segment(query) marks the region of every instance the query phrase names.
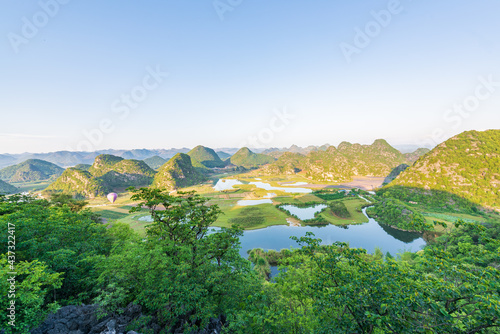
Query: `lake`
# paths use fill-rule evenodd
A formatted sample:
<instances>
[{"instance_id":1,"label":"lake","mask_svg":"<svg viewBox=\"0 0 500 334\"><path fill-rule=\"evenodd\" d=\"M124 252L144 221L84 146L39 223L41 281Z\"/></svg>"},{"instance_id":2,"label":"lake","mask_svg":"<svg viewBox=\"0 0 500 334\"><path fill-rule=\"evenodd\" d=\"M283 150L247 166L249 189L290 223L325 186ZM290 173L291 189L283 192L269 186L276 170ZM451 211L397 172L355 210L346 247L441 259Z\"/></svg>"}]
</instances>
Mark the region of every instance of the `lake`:
<instances>
[{"instance_id":1,"label":"lake","mask_svg":"<svg viewBox=\"0 0 500 334\"><path fill-rule=\"evenodd\" d=\"M364 248L370 253L374 252L376 247L380 248L384 253L389 252L393 255L406 251L416 252L422 249L426 244L420 233L408 232L397 230L387 225L381 224L369 217L369 222L357 225L337 226L333 225L321 226L307 226L295 227L282 225L272 226L262 229L244 231L244 235L240 238L241 246L240 255L246 258L248 250L255 248L262 248L266 250L273 249L278 251L284 248L298 247L297 243L289 238L292 236L302 237L308 232L314 233L315 237L321 239L323 244L331 244L337 241L346 242L353 248ZM362 210L366 214L366 208Z\"/></svg>"}]
</instances>

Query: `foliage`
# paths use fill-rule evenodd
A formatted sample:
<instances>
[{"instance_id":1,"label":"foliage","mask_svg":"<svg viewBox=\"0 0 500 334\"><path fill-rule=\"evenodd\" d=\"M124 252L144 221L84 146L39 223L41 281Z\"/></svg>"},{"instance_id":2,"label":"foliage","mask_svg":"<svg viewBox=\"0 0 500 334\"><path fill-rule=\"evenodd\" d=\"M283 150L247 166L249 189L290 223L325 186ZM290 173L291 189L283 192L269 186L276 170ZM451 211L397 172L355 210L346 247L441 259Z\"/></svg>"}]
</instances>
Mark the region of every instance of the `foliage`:
<instances>
[{"instance_id":1,"label":"foliage","mask_svg":"<svg viewBox=\"0 0 500 334\"><path fill-rule=\"evenodd\" d=\"M24 261L10 260L6 253L0 256L0 306L3 310L0 314L0 321L3 325L6 334L13 334L28 333L28 330L37 326L50 312L54 312L58 306L57 302L49 303L46 302L49 291L60 288L62 280L61 273L51 273L46 264L36 260L30 262ZM14 270L10 269L13 264ZM14 275L10 272L16 271Z\"/></svg>"},{"instance_id":2,"label":"foliage","mask_svg":"<svg viewBox=\"0 0 500 334\"><path fill-rule=\"evenodd\" d=\"M116 247L111 256L102 263L102 273L99 281L103 289L101 300L105 300L107 295L118 289L125 295L124 304L133 301L141 305L149 312L156 315L166 328L183 327L186 331L205 326L210 318L233 312L247 286L251 286L257 282L246 261L239 256L237 249L239 243L238 238L243 232L237 228L223 229L213 232L209 232L209 227L217 218L220 211L217 206L206 206L207 200L193 193L180 193L176 197L163 190L142 188L134 191L133 199L142 202L130 212L138 211L143 206L148 208L154 221L147 229L147 237L144 241L137 237L133 237L120 247Z\"/></svg>"},{"instance_id":3,"label":"foliage","mask_svg":"<svg viewBox=\"0 0 500 334\"><path fill-rule=\"evenodd\" d=\"M379 222L404 230L411 231L418 231L433 230L433 224L426 223L424 216L419 212L414 210L404 203L396 199L389 198L381 201L377 202L367 210L367 214L371 217L376 217Z\"/></svg>"},{"instance_id":4,"label":"foliage","mask_svg":"<svg viewBox=\"0 0 500 334\"><path fill-rule=\"evenodd\" d=\"M10 194L18 192L18 188L15 187L15 186L8 184L8 183L1 180L0 181L0 194Z\"/></svg>"},{"instance_id":5,"label":"foliage","mask_svg":"<svg viewBox=\"0 0 500 334\"><path fill-rule=\"evenodd\" d=\"M341 201L333 201L328 203L328 206L332 213L341 218L347 218L351 217L351 215L348 210L345 204Z\"/></svg>"},{"instance_id":6,"label":"foliage","mask_svg":"<svg viewBox=\"0 0 500 334\"><path fill-rule=\"evenodd\" d=\"M341 199L345 197L345 192L337 191L333 191L317 190L319 191L314 191L312 194L322 199L327 201Z\"/></svg>"},{"instance_id":7,"label":"foliage","mask_svg":"<svg viewBox=\"0 0 500 334\"><path fill-rule=\"evenodd\" d=\"M16 249L16 261L24 261L31 262L37 260L46 264L48 273L59 273L63 281L61 286L47 295L48 303L58 301L61 305L89 301L93 294L94 281L97 277L94 260L96 256L109 254L113 240L107 231L106 227L100 223L100 219L88 210L77 212L67 205L60 202L51 203L47 201L24 196L14 195L8 198L0 196L0 228L6 232L8 226L15 226ZM1 243L7 245L7 233L1 235Z\"/></svg>"}]
</instances>

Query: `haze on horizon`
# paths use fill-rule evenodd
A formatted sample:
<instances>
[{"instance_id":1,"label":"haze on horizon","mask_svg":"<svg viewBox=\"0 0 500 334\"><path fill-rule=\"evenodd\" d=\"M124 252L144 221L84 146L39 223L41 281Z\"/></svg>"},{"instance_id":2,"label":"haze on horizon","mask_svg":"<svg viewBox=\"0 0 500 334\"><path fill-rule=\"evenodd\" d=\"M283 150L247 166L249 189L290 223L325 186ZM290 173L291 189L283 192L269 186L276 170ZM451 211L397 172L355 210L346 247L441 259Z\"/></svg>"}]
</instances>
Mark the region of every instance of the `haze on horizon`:
<instances>
[{"instance_id":1,"label":"haze on horizon","mask_svg":"<svg viewBox=\"0 0 500 334\"><path fill-rule=\"evenodd\" d=\"M0 126L0 153L45 152L64 150L82 150L191 147L201 144L210 147L281 147L332 144L348 141L369 144L381 137L393 145L432 146L463 131L500 128L500 44L498 40L500 3L493 0L476 2L446 0L441 2L398 0L358 3L245 0L235 1L220 0L189 3L174 1L145 1L138 3L54 0L4 2L0 20L2 62L0 83L2 116Z\"/></svg>"}]
</instances>

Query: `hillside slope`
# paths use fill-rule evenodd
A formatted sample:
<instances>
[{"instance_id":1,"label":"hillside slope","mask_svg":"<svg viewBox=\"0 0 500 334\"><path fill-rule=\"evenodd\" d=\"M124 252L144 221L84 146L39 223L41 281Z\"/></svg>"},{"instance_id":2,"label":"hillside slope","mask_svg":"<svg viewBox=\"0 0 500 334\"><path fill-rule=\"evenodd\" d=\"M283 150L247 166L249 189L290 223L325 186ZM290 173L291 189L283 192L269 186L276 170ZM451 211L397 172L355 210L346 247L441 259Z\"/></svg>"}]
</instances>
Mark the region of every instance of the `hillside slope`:
<instances>
[{"instance_id":1,"label":"hillside slope","mask_svg":"<svg viewBox=\"0 0 500 334\"><path fill-rule=\"evenodd\" d=\"M47 180L55 178L63 173L64 169L50 162L36 159L29 159L21 163L7 167L1 170L0 171L0 179L10 182L29 182Z\"/></svg>"},{"instance_id":2,"label":"hillside slope","mask_svg":"<svg viewBox=\"0 0 500 334\"><path fill-rule=\"evenodd\" d=\"M158 188L164 188L171 190L191 186L202 182L206 179L192 164L190 156L182 153L178 153L163 165L158 171L154 179L152 186Z\"/></svg>"},{"instance_id":3,"label":"hillside slope","mask_svg":"<svg viewBox=\"0 0 500 334\"><path fill-rule=\"evenodd\" d=\"M11 185L4 181L0 180L0 195L6 195L18 192L19 189L12 185Z\"/></svg>"},{"instance_id":4,"label":"hillside slope","mask_svg":"<svg viewBox=\"0 0 500 334\"><path fill-rule=\"evenodd\" d=\"M187 153L191 158L196 160L206 167L211 168L217 167L221 168L225 166L225 164L213 149L199 145L197 146Z\"/></svg>"},{"instance_id":5,"label":"hillside slope","mask_svg":"<svg viewBox=\"0 0 500 334\"><path fill-rule=\"evenodd\" d=\"M264 154L258 154L253 152L247 148L244 147L239 150L233 155L231 156L230 160L231 164L237 166L241 166L247 168L257 167L263 165L274 162L276 160L272 157Z\"/></svg>"},{"instance_id":6,"label":"hillside slope","mask_svg":"<svg viewBox=\"0 0 500 334\"><path fill-rule=\"evenodd\" d=\"M99 178L95 178L91 173L73 168L67 168L58 179L47 187L45 191L49 193L56 192L62 192L82 197L93 198L100 196L105 196L110 190L106 184Z\"/></svg>"},{"instance_id":7,"label":"hillside slope","mask_svg":"<svg viewBox=\"0 0 500 334\"><path fill-rule=\"evenodd\" d=\"M131 186L137 187L150 185L156 172L149 167L144 161L123 159L123 158L107 154L103 154L96 157L93 164L89 167L87 171L82 168L69 168L53 183L46 189L49 192L55 192L59 191L91 198L98 196L102 196L111 191L119 191Z\"/></svg>"},{"instance_id":8,"label":"hillside slope","mask_svg":"<svg viewBox=\"0 0 500 334\"><path fill-rule=\"evenodd\" d=\"M489 130L484 132L474 131L468 131L460 134L444 142L422 157L412 166L399 175L388 187L401 186L415 188L415 192L431 194L431 189L456 195L483 206L500 210L500 130Z\"/></svg>"}]
</instances>

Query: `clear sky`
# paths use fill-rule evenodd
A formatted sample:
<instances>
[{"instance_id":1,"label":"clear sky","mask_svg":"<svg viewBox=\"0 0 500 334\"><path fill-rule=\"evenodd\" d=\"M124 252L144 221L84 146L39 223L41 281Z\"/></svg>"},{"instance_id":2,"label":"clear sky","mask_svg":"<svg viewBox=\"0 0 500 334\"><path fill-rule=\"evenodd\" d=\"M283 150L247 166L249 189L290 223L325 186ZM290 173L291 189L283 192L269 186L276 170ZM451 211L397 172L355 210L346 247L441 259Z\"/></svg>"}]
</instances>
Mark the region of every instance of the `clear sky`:
<instances>
[{"instance_id":1,"label":"clear sky","mask_svg":"<svg viewBox=\"0 0 500 334\"><path fill-rule=\"evenodd\" d=\"M500 2L496 0L471 1L459 0L344 1L336 0L262 0L132 1L60 0L22 1L0 0L0 104L0 153L41 152L73 150L191 147L200 144L211 147L317 145L345 141L369 143L378 138L385 138L392 144L430 145L466 130L500 128Z\"/></svg>"}]
</instances>

